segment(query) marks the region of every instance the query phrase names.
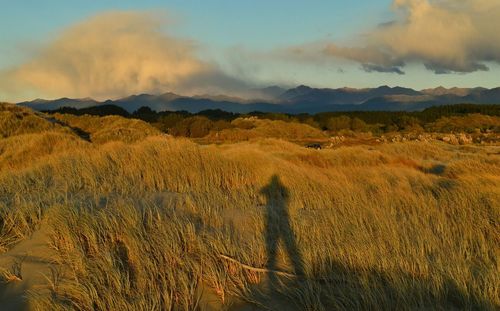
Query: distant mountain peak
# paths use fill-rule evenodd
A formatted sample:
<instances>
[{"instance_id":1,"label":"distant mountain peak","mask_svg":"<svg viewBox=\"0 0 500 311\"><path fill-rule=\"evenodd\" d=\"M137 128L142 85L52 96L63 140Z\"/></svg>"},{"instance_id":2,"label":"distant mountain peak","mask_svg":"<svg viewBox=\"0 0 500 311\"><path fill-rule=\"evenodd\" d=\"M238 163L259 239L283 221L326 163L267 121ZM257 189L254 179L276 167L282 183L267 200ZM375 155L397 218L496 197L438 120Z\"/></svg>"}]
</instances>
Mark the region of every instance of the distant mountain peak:
<instances>
[{"instance_id":1,"label":"distant mountain peak","mask_svg":"<svg viewBox=\"0 0 500 311\"><path fill-rule=\"evenodd\" d=\"M306 85L300 85L296 87L295 90L299 92L307 92L312 90L314 89Z\"/></svg>"},{"instance_id":2,"label":"distant mountain peak","mask_svg":"<svg viewBox=\"0 0 500 311\"><path fill-rule=\"evenodd\" d=\"M438 86L440 87L425 89L421 91L421 92L428 95L438 96L451 95L464 97L472 94L480 92L486 90L482 88L457 88L459 87L446 88L442 86Z\"/></svg>"},{"instance_id":3,"label":"distant mountain peak","mask_svg":"<svg viewBox=\"0 0 500 311\"><path fill-rule=\"evenodd\" d=\"M158 98L166 99L168 100L172 100L183 97L183 96L177 94L172 92L167 92L158 96Z\"/></svg>"},{"instance_id":4,"label":"distant mountain peak","mask_svg":"<svg viewBox=\"0 0 500 311\"><path fill-rule=\"evenodd\" d=\"M288 100L293 99L293 98L298 96L302 96L314 90L314 89L308 86L304 85L300 85L298 86L290 89L284 92L280 97L281 99Z\"/></svg>"},{"instance_id":5,"label":"distant mountain peak","mask_svg":"<svg viewBox=\"0 0 500 311\"><path fill-rule=\"evenodd\" d=\"M267 90L272 91L279 90L283 90L283 88L277 85L273 85L271 86L266 87L258 89L261 90Z\"/></svg>"}]
</instances>

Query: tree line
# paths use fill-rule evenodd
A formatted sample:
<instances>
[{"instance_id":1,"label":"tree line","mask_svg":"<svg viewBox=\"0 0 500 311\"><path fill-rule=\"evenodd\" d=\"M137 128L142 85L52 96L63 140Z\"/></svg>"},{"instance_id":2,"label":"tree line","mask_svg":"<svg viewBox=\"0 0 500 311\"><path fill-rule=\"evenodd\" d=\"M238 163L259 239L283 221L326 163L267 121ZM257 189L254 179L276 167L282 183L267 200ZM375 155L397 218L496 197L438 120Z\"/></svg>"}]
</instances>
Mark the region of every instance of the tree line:
<instances>
[{"instance_id":1,"label":"tree line","mask_svg":"<svg viewBox=\"0 0 500 311\"><path fill-rule=\"evenodd\" d=\"M95 115L99 116L118 115L123 117L140 119L152 124L161 130L172 135L190 137L203 137L211 131L217 131L236 127L231 121L241 117L255 117L260 119L277 120L302 123L322 130L335 132L346 130L357 132L368 131L379 133L401 131L416 129L435 129L436 120L452 129L454 128L454 123L460 123L460 129L466 131L485 130L497 130L498 126L488 124L484 125L475 118L476 122L470 122L469 127L457 121L456 117L463 117L473 115L500 117L500 105L489 105L459 104L457 105L437 106L428 108L422 111L412 112L355 111L351 112L324 112L311 115L306 113L296 115L281 113L252 112L247 114L241 114L217 110L206 110L196 113L192 113L185 111L165 111L157 112L148 107L142 107L131 113L120 107L113 105L102 105L79 109L66 107L45 112L52 113L61 113L77 115Z\"/></svg>"}]
</instances>

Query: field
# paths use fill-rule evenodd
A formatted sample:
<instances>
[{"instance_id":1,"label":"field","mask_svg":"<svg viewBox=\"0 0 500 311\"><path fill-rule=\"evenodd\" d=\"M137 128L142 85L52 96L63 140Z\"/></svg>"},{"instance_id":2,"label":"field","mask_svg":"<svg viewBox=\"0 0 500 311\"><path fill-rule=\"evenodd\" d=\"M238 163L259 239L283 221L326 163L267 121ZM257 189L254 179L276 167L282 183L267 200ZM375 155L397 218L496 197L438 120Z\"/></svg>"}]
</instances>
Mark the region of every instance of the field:
<instances>
[{"instance_id":1,"label":"field","mask_svg":"<svg viewBox=\"0 0 500 311\"><path fill-rule=\"evenodd\" d=\"M258 121L247 131L243 126L210 133L203 142L169 135L144 121L117 117L77 117L63 114L49 115L2 103L0 107L0 303L5 309L62 310L357 310L474 309L495 310L500 307L500 146L496 143L451 144L439 139L393 142L374 137L352 136L348 141L320 151L291 142L294 131L304 134L303 140L330 140L328 133L311 127L305 132L302 124L285 124L280 121Z\"/></svg>"}]
</instances>

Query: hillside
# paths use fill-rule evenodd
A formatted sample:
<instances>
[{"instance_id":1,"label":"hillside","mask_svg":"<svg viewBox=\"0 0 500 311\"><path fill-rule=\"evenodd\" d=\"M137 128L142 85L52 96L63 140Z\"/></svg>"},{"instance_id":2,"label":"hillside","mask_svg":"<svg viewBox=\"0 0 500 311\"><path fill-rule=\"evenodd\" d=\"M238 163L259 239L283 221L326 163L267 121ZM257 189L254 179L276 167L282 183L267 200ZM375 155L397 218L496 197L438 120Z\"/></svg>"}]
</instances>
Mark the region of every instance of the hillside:
<instances>
[{"instance_id":1,"label":"hillside","mask_svg":"<svg viewBox=\"0 0 500 311\"><path fill-rule=\"evenodd\" d=\"M0 305L37 310L253 310L452 309L499 309L499 257L495 251L500 242L497 221L500 217L500 151L497 145L454 145L439 141L341 145L325 150L309 149L283 140L296 127L301 133L307 127L267 120L235 119L240 128L277 137L201 146L191 140L164 135L144 122L118 117L48 115L9 105L1 105L0 126ZM17 122L17 113L38 122ZM327 135L310 126L310 135Z\"/></svg>"}]
</instances>

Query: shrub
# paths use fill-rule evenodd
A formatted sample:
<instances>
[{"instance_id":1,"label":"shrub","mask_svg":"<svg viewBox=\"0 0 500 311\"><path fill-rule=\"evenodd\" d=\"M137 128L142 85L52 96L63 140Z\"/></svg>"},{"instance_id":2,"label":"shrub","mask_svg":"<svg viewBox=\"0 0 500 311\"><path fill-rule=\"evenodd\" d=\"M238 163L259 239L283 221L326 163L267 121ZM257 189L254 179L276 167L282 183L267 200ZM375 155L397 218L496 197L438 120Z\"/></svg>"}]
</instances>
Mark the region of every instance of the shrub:
<instances>
[{"instance_id":1,"label":"shrub","mask_svg":"<svg viewBox=\"0 0 500 311\"><path fill-rule=\"evenodd\" d=\"M214 127L214 122L206 117L200 116L195 116L193 117L189 117L177 123L174 127L170 129L170 133L176 136L181 136L195 138L200 138L205 136L209 134L211 129Z\"/></svg>"},{"instance_id":2,"label":"shrub","mask_svg":"<svg viewBox=\"0 0 500 311\"><path fill-rule=\"evenodd\" d=\"M366 130L367 126L367 125L365 122L358 118L353 118L350 123L350 129L356 132L361 132Z\"/></svg>"},{"instance_id":3,"label":"shrub","mask_svg":"<svg viewBox=\"0 0 500 311\"><path fill-rule=\"evenodd\" d=\"M347 116L343 115L342 116L329 118L326 125L326 129L332 131L339 131L343 129L350 129L351 127L351 118Z\"/></svg>"}]
</instances>

